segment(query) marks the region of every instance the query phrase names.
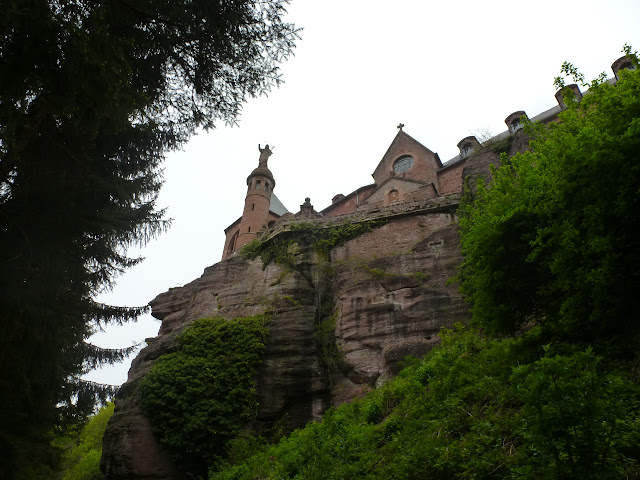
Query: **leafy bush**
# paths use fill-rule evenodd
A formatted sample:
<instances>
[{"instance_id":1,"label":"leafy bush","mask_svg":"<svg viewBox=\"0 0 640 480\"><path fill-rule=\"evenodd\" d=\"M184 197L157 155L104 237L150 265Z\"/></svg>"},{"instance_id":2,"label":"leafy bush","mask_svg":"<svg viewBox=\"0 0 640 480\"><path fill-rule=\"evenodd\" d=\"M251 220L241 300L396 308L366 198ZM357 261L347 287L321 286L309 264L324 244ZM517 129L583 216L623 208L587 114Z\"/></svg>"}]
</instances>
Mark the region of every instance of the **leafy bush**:
<instances>
[{"instance_id":1,"label":"leafy bush","mask_svg":"<svg viewBox=\"0 0 640 480\"><path fill-rule=\"evenodd\" d=\"M524 402L522 432L529 462L517 471L527 478L564 479L568 478L585 479L611 479L622 478L631 461L621 453L638 445L640 440L640 423L632 417L638 413L637 388L617 374L600 372L599 364L601 360L590 349L585 352L577 352L569 356L546 356L533 364L516 367L512 378L519 398Z\"/></svg>"},{"instance_id":2,"label":"leafy bush","mask_svg":"<svg viewBox=\"0 0 640 480\"><path fill-rule=\"evenodd\" d=\"M567 101L567 108L559 116L561 121L547 126L530 125L531 151L507 159L503 155L503 166L493 170L493 179L489 186L479 185L474 200L461 207L461 236L464 259L461 276L464 291L472 303L473 317L491 332L513 332L533 319L541 323L549 333L589 343L618 336L611 344L633 339L640 331L640 325L636 320L637 292L640 287L640 189L640 165L637 158L640 147L640 71L622 71L617 85L598 79L587 85L590 93L579 102ZM575 67L565 63L564 73L575 74Z\"/></svg>"},{"instance_id":3,"label":"leafy bush","mask_svg":"<svg viewBox=\"0 0 640 480\"><path fill-rule=\"evenodd\" d=\"M193 475L204 475L209 465L214 464L220 456L224 455L227 442L235 437L257 413L254 382L256 371L265 347L264 342L267 332L268 315L259 315L229 321L219 318L197 320L179 336L177 351L161 356L142 383L142 408L150 420L155 433L181 469Z\"/></svg>"},{"instance_id":4,"label":"leafy bush","mask_svg":"<svg viewBox=\"0 0 640 480\"><path fill-rule=\"evenodd\" d=\"M64 467L62 476L62 480L101 480L103 475L100 469L100 462L102 451L102 440L106 426L114 411L114 403L109 403L106 407L102 408L95 416L91 417L80 433L76 445L71 446L64 455L63 462Z\"/></svg>"},{"instance_id":5,"label":"leafy bush","mask_svg":"<svg viewBox=\"0 0 640 480\"><path fill-rule=\"evenodd\" d=\"M398 377L367 396L326 413L321 423L310 424L274 445L265 445L252 456L209 475L210 480L237 480L262 478L307 480L344 479L493 479L516 478L547 479L619 478L640 473L635 465L638 427L638 389L620 373L606 372L591 351L558 356L540 346L540 333L535 330L518 339L493 340L459 328L454 331L444 331L442 345L418 362L402 371ZM553 448L565 448L561 437L545 438L548 421L557 430L571 437L569 444L575 458L585 462L585 467L573 470L558 466ZM556 379L556 390L549 376L556 367L565 372ZM559 394L574 395L567 404L559 402ZM587 437L596 440L590 446ZM563 476L554 477L559 470Z\"/></svg>"}]
</instances>

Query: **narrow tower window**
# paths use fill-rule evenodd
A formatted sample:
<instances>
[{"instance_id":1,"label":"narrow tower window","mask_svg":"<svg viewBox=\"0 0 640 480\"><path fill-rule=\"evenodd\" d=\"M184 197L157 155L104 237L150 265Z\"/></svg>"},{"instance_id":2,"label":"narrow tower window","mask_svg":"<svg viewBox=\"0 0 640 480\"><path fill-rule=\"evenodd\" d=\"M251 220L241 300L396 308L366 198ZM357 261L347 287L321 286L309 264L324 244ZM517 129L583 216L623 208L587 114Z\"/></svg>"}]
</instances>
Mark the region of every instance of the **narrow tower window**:
<instances>
[{"instance_id":1,"label":"narrow tower window","mask_svg":"<svg viewBox=\"0 0 640 480\"><path fill-rule=\"evenodd\" d=\"M252 210L256 209L255 208L255 204L252 204Z\"/></svg>"},{"instance_id":2,"label":"narrow tower window","mask_svg":"<svg viewBox=\"0 0 640 480\"><path fill-rule=\"evenodd\" d=\"M256 180L256 190L260 190L261 188L261 180Z\"/></svg>"}]
</instances>

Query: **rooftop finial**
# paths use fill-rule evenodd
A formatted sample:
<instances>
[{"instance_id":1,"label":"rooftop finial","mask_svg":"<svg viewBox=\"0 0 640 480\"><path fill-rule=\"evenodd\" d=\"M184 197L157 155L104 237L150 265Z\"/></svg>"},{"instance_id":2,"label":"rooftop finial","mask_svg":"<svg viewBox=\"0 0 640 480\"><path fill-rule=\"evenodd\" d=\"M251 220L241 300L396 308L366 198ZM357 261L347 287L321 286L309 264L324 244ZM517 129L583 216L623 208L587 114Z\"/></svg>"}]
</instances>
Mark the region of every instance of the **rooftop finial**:
<instances>
[{"instance_id":1,"label":"rooftop finial","mask_svg":"<svg viewBox=\"0 0 640 480\"><path fill-rule=\"evenodd\" d=\"M401 132L402 130L405 125L402 123L398 123L400 124L397 127Z\"/></svg>"}]
</instances>

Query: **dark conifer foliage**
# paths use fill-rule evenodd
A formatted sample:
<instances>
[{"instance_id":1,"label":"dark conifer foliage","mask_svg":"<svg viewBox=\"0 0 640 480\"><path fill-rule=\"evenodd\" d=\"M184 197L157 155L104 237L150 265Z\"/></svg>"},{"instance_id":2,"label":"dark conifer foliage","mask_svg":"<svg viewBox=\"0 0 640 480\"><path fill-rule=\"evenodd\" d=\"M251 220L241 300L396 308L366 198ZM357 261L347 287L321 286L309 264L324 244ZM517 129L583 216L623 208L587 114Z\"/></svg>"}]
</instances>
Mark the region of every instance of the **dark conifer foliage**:
<instances>
[{"instance_id":1,"label":"dark conifer foliage","mask_svg":"<svg viewBox=\"0 0 640 480\"><path fill-rule=\"evenodd\" d=\"M0 324L0 395L3 407L0 411L0 461L7 475L13 475L20 462L20 446L51 431L62 418L82 418L108 390L78 380L79 375L99 365L121 360L130 350L104 350L85 343L90 334L102 325L133 320L145 309L101 305L94 301L95 294L110 286L116 275L142 259L127 257L127 247L144 243L167 228L168 222L154 204L162 181L160 166L165 152L181 146L198 127L212 128L217 121L234 123L246 98L263 94L280 82L278 64L291 54L297 34L294 26L282 21L286 0L221 0L217 1L119 0L2 0L0 26Z\"/></svg>"}]
</instances>

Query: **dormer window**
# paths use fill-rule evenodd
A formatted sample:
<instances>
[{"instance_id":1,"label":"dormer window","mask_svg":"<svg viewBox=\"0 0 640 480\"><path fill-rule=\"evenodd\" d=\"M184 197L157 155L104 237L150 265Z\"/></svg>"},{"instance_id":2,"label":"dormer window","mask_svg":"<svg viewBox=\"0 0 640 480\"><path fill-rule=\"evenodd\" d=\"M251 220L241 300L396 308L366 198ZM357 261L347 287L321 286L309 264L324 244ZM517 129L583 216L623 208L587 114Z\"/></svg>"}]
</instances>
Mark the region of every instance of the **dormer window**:
<instances>
[{"instance_id":1,"label":"dormer window","mask_svg":"<svg viewBox=\"0 0 640 480\"><path fill-rule=\"evenodd\" d=\"M555 97L558 103L561 108L566 108L565 97L573 101L580 101L582 98L582 94L577 84L571 84L559 89L556 93Z\"/></svg>"},{"instance_id":2,"label":"dormer window","mask_svg":"<svg viewBox=\"0 0 640 480\"><path fill-rule=\"evenodd\" d=\"M513 135L519 130L523 128L523 124L522 119L527 117L525 111L517 111L508 116L505 120L505 123L508 127L509 133Z\"/></svg>"},{"instance_id":3,"label":"dormer window","mask_svg":"<svg viewBox=\"0 0 640 480\"><path fill-rule=\"evenodd\" d=\"M475 136L471 135L462 139L457 145L459 149L461 158L465 158L481 148L481 146Z\"/></svg>"},{"instance_id":4,"label":"dormer window","mask_svg":"<svg viewBox=\"0 0 640 480\"><path fill-rule=\"evenodd\" d=\"M619 58L613 63L611 67L614 73L616 80L619 80L619 71L624 69L633 70L636 68L630 57L625 55L625 56Z\"/></svg>"},{"instance_id":5,"label":"dormer window","mask_svg":"<svg viewBox=\"0 0 640 480\"><path fill-rule=\"evenodd\" d=\"M396 160L393 166L394 173L401 173L409 170L413 166L414 162L414 158L409 155L405 155Z\"/></svg>"}]
</instances>

